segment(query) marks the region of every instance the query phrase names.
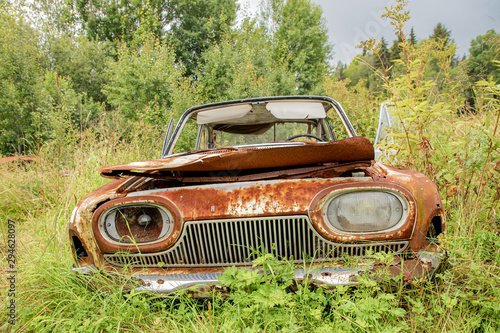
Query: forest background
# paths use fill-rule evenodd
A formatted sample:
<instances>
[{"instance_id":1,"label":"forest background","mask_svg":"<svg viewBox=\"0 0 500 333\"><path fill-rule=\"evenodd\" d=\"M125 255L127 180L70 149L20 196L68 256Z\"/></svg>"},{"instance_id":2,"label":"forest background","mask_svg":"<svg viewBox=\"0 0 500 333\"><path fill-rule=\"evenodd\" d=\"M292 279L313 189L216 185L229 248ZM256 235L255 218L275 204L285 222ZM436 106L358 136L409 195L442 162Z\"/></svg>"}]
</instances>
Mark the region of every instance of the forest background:
<instances>
[{"instance_id":1,"label":"forest background","mask_svg":"<svg viewBox=\"0 0 500 333\"><path fill-rule=\"evenodd\" d=\"M6 271L8 220L17 222L19 280L17 318L19 331L161 331L278 330L409 331L457 331L492 332L500 329L500 194L499 185L500 156L499 121L500 69L500 35L492 29L472 40L468 55L458 60L451 30L438 23L431 36L419 37L406 24L410 15L403 0L398 0L383 13L394 27L394 41L369 39L359 46L364 52L348 64L329 62L336 46L328 44L327 30L321 8L308 0L266 0L255 17L244 17L235 0L124 0L120 1L62 0L32 1L0 1L0 155L7 156L15 154L35 157L37 161L19 168L1 164L0 201L2 272ZM137 294L127 295L90 292L75 280L68 268L71 262L65 225L77 200L106 182L95 170L101 166L158 158L169 118L177 119L189 106L210 102L259 96L304 94L327 95L337 99L347 111L359 134L374 140L380 102L394 102L397 114L405 125L402 133L393 133L394 143L386 148L399 152L395 164L416 169L435 181L446 205L449 233L439 241L450 253L452 265L434 280L408 285L402 278L387 288L366 280L356 289L338 288L330 292L305 289L293 295L286 290L286 267L274 261L278 273L274 285L254 281L244 286L232 281L235 292L227 301L216 297L200 302L182 298L158 301Z\"/></svg>"}]
</instances>

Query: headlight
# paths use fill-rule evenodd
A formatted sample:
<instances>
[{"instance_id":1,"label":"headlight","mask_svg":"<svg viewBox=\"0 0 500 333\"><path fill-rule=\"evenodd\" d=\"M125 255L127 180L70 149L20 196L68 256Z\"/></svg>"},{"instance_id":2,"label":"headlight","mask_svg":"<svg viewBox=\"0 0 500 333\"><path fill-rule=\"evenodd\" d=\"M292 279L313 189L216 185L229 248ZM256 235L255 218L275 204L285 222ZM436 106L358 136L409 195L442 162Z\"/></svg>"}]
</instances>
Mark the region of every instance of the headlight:
<instances>
[{"instance_id":1,"label":"headlight","mask_svg":"<svg viewBox=\"0 0 500 333\"><path fill-rule=\"evenodd\" d=\"M173 228L173 219L169 211L161 206L152 204L140 204L125 204L113 207L103 212L99 219L99 230L103 237L112 243L129 244L149 243L159 241L169 236Z\"/></svg>"},{"instance_id":2,"label":"headlight","mask_svg":"<svg viewBox=\"0 0 500 333\"><path fill-rule=\"evenodd\" d=\"M344 191L334 192L332 196L327 200L323 209L323 217L325 221L335 232L348 233L368 233L385 232L395 228L405 221L408 216L408 203L404 197L395 191L367 190Z\"/></svg>"}]
</instances>

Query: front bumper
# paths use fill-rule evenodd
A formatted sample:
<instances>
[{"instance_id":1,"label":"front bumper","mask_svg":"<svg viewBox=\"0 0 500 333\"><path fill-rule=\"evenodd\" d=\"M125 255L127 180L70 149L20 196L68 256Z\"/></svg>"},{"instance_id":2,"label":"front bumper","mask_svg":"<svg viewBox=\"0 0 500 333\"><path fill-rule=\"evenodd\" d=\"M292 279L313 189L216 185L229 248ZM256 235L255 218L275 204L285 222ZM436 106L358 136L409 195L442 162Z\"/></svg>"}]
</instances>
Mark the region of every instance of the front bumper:
<instances>
[{"instance_id":1,"label":"front bumper","mask_svg":"<svg viewBox=\"0 0 500 333\"><path fill-rule=\"evenodd\" d=\"M311 267L307 269L295 269L295 280L299 283L305 280L315 285L325 287L355 284L358 280L359 275L366 274L372 274L375 279L379 280L396 277L402 275L405 282L410 283L415 280L425 277L431 277L443 266L447 259L446 253L442 253L422 250L417 253L414 258L402 260L398 257L389 264L374 263L370 264L361 264L357 266ZM196 296L201 296L213 289L223 289L218 278L224 273L162 274L146 274L136 274L130 275L131 280L135 282L133 288L138 291L147 291L157 293L166 294L185 289L196 290ZM71 270L78 274L88 275L101 272L93 265L78 267L72 265Z\"/></svg>"}]
</instances>

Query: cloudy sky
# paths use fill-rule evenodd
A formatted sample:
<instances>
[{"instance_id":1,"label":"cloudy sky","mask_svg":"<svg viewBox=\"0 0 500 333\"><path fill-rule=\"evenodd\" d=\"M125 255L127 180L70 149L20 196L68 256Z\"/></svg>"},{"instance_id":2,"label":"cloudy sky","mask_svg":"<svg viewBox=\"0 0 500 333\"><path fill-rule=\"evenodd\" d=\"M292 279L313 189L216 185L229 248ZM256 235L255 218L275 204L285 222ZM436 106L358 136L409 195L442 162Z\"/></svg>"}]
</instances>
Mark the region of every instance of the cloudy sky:
<instances>
[{"instance_id":1,"label":"cloudy sky","mask_svg":"<svg viewBox=\"0 0 500 333\"><path fill-rule=\"evenodd\" d=\"M408 33L412 26L418 39L424 39L428 37L438 22L443 23L452 32L452 37L458 45L458 55L467 54L471 39L492 29L500 33L500 0L410 0L407 7L410 11L411 19L407 26ZM390 45L395 38L392 25L380 17L386 7L394 4L394 0L311 0L322 7L329 31L330 42L334 45L334 64L339 60L347 64L360 50L355 48L356 44L371 37L379 38L384 37ZM261 0L240 0L240 3L251 11L257 11Z\"/></svg>"}]
</instances>

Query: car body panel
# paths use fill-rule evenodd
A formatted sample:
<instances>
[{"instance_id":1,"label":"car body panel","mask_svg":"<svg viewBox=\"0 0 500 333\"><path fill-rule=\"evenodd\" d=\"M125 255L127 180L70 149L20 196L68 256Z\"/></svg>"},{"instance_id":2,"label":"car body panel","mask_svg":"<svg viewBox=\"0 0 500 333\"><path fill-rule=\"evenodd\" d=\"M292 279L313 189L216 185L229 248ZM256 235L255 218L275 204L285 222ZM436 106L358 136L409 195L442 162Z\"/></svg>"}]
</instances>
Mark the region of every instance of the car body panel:
<instances>
[{"instance_id":1,"label":"car body panel","mask_svg":"<svg viewBox=\"0 0 500 333\"><path fill-rule=\"evenodd\" d=\"M103 176L114 177L135 171L144 174L150 173L154 174L164 171L216 171L281 168L333 162L348 162L368 160L372 160L374 156L373 146L368 139L361 137L353 137L333 142L321 143L312 142L306 145L298 145L263 147L257 148L253 147L236 149L231 147L225 147L204 152L167 157L163 159L132 163L101 168L99 170Z\"/></svg>"}]
</instances>

